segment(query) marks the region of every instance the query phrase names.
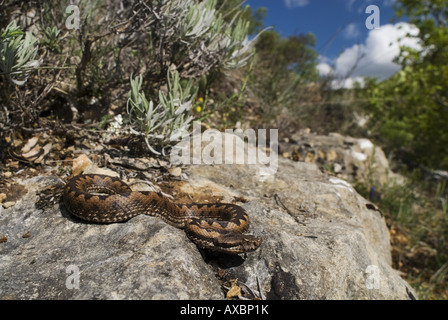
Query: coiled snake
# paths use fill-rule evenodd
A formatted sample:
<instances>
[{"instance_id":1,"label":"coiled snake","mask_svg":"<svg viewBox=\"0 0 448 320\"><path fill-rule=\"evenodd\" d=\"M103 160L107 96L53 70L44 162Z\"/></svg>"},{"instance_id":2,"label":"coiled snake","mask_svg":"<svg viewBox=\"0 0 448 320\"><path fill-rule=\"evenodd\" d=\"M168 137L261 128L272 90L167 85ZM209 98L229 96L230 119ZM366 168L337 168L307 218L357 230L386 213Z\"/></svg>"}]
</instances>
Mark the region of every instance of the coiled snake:
<instances>
[{"instance_id":1,"label":"coiled snake","mask_svg":"<svg viewBox=\"0 0 448 320\"><path fill-rule=\"evenodd\" d=\"M69 212L80 219L100 223L110 223L124 221L141 214L145 214L159 217L168 224L184 230L189 239L193 241L198 247L231 254L238 254L256 250L261 245L261 240L255 236L244 234L249 226L249 218L245 210L238 205L218 203L214 204L176 204L160 193L147 191L132 191L128 185L119 179L114 177L96 174L87 174L74 177L67 182L63 194L63 201Z\"/></svg>"}]
</instances>

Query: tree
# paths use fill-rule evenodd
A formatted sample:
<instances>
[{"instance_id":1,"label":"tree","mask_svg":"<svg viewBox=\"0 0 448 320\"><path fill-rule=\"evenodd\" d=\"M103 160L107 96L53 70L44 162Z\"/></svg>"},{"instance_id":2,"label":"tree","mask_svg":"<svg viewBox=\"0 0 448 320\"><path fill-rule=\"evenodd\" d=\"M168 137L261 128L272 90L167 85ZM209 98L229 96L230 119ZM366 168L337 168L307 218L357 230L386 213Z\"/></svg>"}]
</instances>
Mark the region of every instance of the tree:
<instances>
[{"instance_id":1,"label":"tree","mask_svg":"<svg viewBox=\"0 0 448 320\"><path fill-rule=\"evenodd\" d=\"M316 40L312 33L296 35L291 36L288 38L281 37L276 31L267 31L260 35L260 39L257 41L256 48L260 61L269 61L268 67L284 75L291 71L295 72L300 78L302 83L307 83L318 79L318 73L316 67L316 62L318 55L314 48Z\"/></svg>"},{"instance_id":2,"label":"tree","mask_svg":"<svg viewBox=\"0 0 448 320\"><path fill-rule=\"evenodd\" d=\"M387 149L401 155L401 160L415 165L420 164L434 168L448 169L448 132L447 128L448 120L448 11L445 0L429 1L399 0L396 10L398 16L407 15L412 23L418 27L421 32L416 36L420 39L422 50L403 47L397 60L402 66L402 70L390 78L380 83L372 81L367 84L367 93L369 100L368 108L370 112L372 129L385 143Z\"/></svg>"},{"instance_id":3,"label":"tree","mask_svg":"<svg viewBox=\"0 0 448 320\"><path fill-rule=\"evenodd\" d=\"M297 108L297 102L301 96L301 91L310 83L317 80L319 76L316 67L316 63L318 55L314 48L316 39L312 33L306 34L295 35L288 38L283 37L275 31L270 30L264 32L260 35L256 44L256 50L257 54L252 77L252 86L258 96L265 104L261 111L265 119L269 121L277 118L281 110L292 110Z\"/></svg>"}]
</instances>

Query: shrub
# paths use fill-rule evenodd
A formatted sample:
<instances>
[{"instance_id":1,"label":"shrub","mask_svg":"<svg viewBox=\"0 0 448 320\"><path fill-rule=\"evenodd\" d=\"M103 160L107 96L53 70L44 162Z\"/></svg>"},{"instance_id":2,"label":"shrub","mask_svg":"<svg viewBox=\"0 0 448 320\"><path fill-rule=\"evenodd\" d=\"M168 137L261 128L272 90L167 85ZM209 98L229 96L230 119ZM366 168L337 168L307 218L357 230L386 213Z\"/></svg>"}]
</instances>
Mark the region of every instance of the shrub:
<instances>
[{"instance_id":1,"label":"shrub","mask_svg":"<svg viewBox=\"0 0 448 320\"><path fill-rule=\"evenodd\" d=\"M217 1L213 0L200 1L192 0L178 0L174 1L160 0L145 4L150 40L150 54L158 64L152 66L151 71L130 80L131 84L127 110L134 133L145 136L145 141L152 152L157 152L153 145L160 145L162 149L177 140L188 132L192 119L191 112L193 100L198 90L197 82L211 70L240 68L245 65L253 53L251 42L248 41L249 21L239 18L240 11L236 12L230 21L226 21L221 13L216 9ZM145 93L143 89L143 84L146 79ZM166 93L161 89L166 84ZM150 99L145 98L149 95Z\"/></svg>"},{"instance_id":2,"label":"shrub","mask_svg":"<svg viewBox=\"0 0 448 320\"><path fill-rule=\"evenodd\" d=\"M190 79L182 89L178 72L169 71L168 76L168 88L167 92L159 91L158 103L155 108L153 100L148 101L142 87L142 77L130 78L131 87L127 107L129 118L134 128L133 132L139 135L143 135L148 148L154 153L161 154L152 147L154 144L162 147L162 152L164 152L164 147L170 144L171 142L176 141L187 133L193 118L191 115L192 103L198 89L193 87L193 83Z\"/></svg>"},{"instance_id":3,"label":"shrub","mask_svg":"<svg viewBox=\"0 0 448 320\"><path fill-rule=\"evenodd\" d=\"M0 36L0 74L5 76L11 83L18 85L23 85L32 70L35 70L42 62L36 59L38 48L36 44L37 40L30 31L25 33L16 24L13 20L2 32Z\"/></svg>"}]
</instances>

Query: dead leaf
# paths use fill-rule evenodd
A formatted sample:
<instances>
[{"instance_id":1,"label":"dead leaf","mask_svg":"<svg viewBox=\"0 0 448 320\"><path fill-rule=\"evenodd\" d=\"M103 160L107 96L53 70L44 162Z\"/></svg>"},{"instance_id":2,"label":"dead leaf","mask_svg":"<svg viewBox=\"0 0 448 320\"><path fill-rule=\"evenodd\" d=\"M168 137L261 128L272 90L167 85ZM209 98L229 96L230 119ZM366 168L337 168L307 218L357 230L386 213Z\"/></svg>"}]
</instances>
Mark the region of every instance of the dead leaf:
<instances>
[{"instance_id":1,"label":"dead leaf","mask_svg":"<svg viewBox=\"0 0 448 320\"><path fill-rule=\"evenodd\" d=\"M235 285L229 289L226 295L227 298L231 298L236 297L241 295L241 287Z\"/></svg>"},{"instance_id":2,"label":"dead leaf","mask_svg":"<svg viewBox=\"0 0 448 320\"><path fill-rule=\"evenodd\" d=\"M29 139L26 143L22 148L21 150L22 154L23 155L29 152L35 147L37 143L39 138L37 137L32 137L34 138Z\"/></svg>"},{"instance_id":3,"label":"dead leaf","mask_svg":"<svg viewBox=\"0 0 448 320\"><path fill-rule=\"evenodd\" d=\"M10 161L7 165L7 167L11 167L17 169L19 168L19 161Z\"/></svg>"},{"instance_id":4,"label":"dead leaf","mask_svg":"<svg viewBox=\"0 0 448 320\"><path fill-rule=\"evenodd\" d=\"M34 161L37 163L41 163L46 155L52 150L52 143L47 143L43 148L42 146L42 151L43 151L39 157Z\"/></svg>"},{"instance_id":5,"label":"dead leaf","mask_svg":"<svg viewBox=\"0 0 448 320\"><path fill-rule=\"evenodd\" d=\"M34 160L33 158L40 154L41 148L39 145L35 145L32 149L27 151L27 152L21 154L22 157L27 159L28 160L32 161Z\"/></svg>"}]
</instances>

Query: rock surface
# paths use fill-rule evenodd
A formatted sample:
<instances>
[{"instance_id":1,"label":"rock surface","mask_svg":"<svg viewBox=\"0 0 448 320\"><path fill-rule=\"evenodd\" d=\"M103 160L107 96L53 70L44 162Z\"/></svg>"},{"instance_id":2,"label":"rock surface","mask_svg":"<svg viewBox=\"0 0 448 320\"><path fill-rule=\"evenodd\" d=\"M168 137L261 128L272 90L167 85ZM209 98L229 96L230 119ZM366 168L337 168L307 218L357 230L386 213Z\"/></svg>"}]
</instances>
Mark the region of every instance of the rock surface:
<instances>
[{"instance_id":1,"label":"rock surface","mask_svg":"<svg viewBox=\"0 0 448 320\"><path fill-rule=\"evenodd\" d=\"M268 299L411 299L416 296L413 290L391 267L390 245L388 231L381 213L362 197L345 181L330 177L320 172L315 165L279 159L279 169L275 176L261 182L257 177L256 168L242 167L238 169L223 165L215 167L205 166L192 168L192 184L205 185L204 179L209 182L208 190L214 190L209 181L213 181L218 192L224 185L241 191L248 201L244 206L248 211L251 218L251 229L254 234L263 238L264 242L259 250L249 255L247 260L241 266L230 268L228 278L237 277L252 287L256 287L257 277ZM252 175L252 179L242 179Z\"/></svg>"},{"instance_id":2,"label":"rock surface","mask_svg":"<svg viewBox=\"0 0 448 320\"><path fill-rule=\"evenodd\" d=\"M138 216L125 223L101 225L86 223L72 218L61 204L50 210L41 211L34 208L35 197L36 192L49 184L56 182L54 177L37 177L24 182L29 192L12 208L3 211L0 217L0 234L7 236L8 241L1 244L0 264L1 274L0 299L189 299L217 299L222 297L222 292L213 272L204 262L195 245L188 241L184 233L156 218L148 216ZM27 232L30 237L22 238Z\"/></svg>"},{"instance_id":3,"label":"rock surface","mask_svg":"<svg viewBox=\"0 0 448 320\"><path fill-rule=\"evenodd\" d=\"M343 136L337 133L331 133L328 135L319 135L303 130L293 135L285 141L280 142L280 147L281 151L286 157L296 161L311 163L315 163L324 170L350 182L360 182L377 187L395 183L401 184L404 180L402 176L395 173L390 169L389 162L386 156L381 148L376 146L368 139L360 139L347 136Z\"/></svg>"},{"instance_id":4,"label":"rock surface","mask_svg":"<svg viewBox=\"0 0 448 320\"><path fill-rule=\"evenodd\" d=\"M221 299L225 297L221 285L223 281L235 279L263 297L270 299L413 299L416 295L413 289L392 269L388 231L383 216L346 182L322 173L315 164L296 162L280 157L276 175L260 176L260 165L193 165L188 168L189 180L180 185L179 189L194 198L199 194L212 197L221 197L223 201L239 203L248 211L251 219L250 233L262 238L264 242L258 250L243 256L230 256L203 252L187 239L183 231L168 225L156 218L148 216L138 216L125 223L102 225L82 222L70 216L61 203L43 211L35 208L36 192L59 181L56 177L38 177L16 182L26 187L22 198L13 206L0 212L0 236L8 240L0 243L0 299Z\"/></svg>"}]
</instances>

